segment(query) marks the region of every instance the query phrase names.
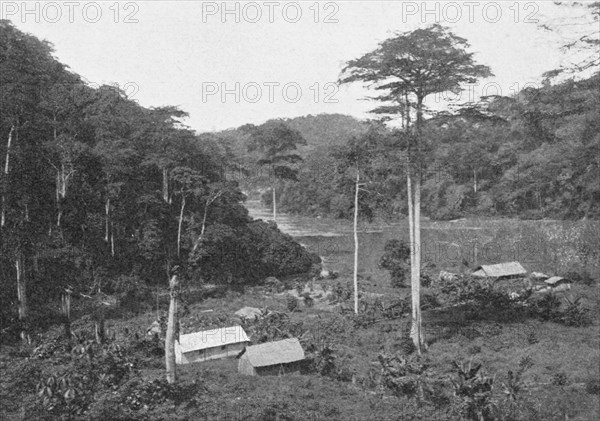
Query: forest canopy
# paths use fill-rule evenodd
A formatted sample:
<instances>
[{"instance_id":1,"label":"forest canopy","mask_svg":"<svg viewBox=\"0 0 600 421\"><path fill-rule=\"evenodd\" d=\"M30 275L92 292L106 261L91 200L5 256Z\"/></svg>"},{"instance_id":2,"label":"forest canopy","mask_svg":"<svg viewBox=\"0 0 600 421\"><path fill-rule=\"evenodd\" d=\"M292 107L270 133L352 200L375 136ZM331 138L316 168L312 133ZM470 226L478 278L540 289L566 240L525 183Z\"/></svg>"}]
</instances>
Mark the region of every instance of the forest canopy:
<instances>
[{"instance_id":1,"label":"forest canopy","mask_svg":"<svg viewBox=\"0 0 600 421\"><path fill-rule=\"evenodd\" d=\"M423 131L427 146L427 158L422 165L423 181L422 201L424 214L434 219L452 219L471 216L568 219L599 219L600 211L594 204L600 202L600 122L598 118L600 114L600 74L581 80L572 80L526 89L511 97L489 97L460 111L438 113L425 120ZM406 169L399 159L398 151L402 148L400 135L376 122L366 123L354 119L350 125L339 115L323 115L288 119L288 124L296 128L306 137L325 139L321 144L311 143L302 149L303 160L297 181L277 180L278 206L281 212L349 218L353 211L351 180L344 175L346 163L339 157L359 139L372 144L370 189L361 198L361 214L366 217L397 218L406 214L404 177ZM256 177L239 178L249 186L256 186ZM270 205L271 195L266 192L263 197L265 204ZM332 128L343 127L336 136L331 136ZM231 137L231 133L220 133L219 136Z\"/></svg>"}]
</instances>

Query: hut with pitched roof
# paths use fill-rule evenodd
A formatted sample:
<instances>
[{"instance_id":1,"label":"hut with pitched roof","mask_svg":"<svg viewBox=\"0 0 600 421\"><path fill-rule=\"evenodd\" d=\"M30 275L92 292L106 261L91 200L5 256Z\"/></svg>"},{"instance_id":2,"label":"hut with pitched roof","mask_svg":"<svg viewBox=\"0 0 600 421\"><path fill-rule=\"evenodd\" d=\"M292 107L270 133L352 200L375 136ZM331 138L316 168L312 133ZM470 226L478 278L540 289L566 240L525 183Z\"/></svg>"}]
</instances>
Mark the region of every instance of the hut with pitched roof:
<instances>
[{"instance_id":1,"label":"hut with pitched roof","mask_svg":"<svg viewBox=\"0 0 600 421\"><path fill-rule=\"evenodd\" d=\"M279 375L291 372L301 371L304 367L305 359L305 355L301 345L297 337L288 339L251 346L249 346L239 355L238 370L239 374L252 375Z\"/></svg>"},{"instance_id":2,"label":"hut with pitched roof","mask_svg":"<svg viewBox=\"0 0 600 421\"><path fill-rule=\"evenodd\" d=\"M175 343L176 364L186 364L224 358L236 358L244 349L249 342L249 338L241 326L230 326L232 327L221 328L181 335Z\"/></svg>"}]
</instances>

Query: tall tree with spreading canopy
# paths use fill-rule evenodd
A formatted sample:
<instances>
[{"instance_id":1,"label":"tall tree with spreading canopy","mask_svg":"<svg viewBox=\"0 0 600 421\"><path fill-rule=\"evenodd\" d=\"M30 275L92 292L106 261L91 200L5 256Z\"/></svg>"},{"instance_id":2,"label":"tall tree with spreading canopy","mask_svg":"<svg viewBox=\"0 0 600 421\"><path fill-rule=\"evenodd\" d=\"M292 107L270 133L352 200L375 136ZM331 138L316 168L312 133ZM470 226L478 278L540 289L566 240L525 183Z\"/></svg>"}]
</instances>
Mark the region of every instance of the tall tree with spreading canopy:
<instances>
[{"instance_id":1,"label":"tall tree with spreading canopy","mask_svg":"<svg viewBox=\"0 0 600 421\"><path fill-rule=\"evenodd\" d=\"M412 318L411 337L420 355L424 344L421 324L420 295L420 266L421 260L420 211L421 169L423 160L424 140L422 133L426 97L433 94L447 92L459 93L462 84L475 82L477 78L493 76L488 66L475 64L473 54L466 51L469 45L466 40L453 34L446 27L436 24L426 28L402 33L380 43L379 47L359 58L348 62L342 73L339 82L343 84L357 82L367 83L369 87L383 93L373 99L383 102L385 106L372 110L376 113L402 117L403 126L409 135L402 137L406 139L407 181L407 189L411 254ZM414 112L415 119L410 118Z\"/></svg>"},{"instance_id":2,"label":"tall tree with spreading canopy","mask_svg":"<svg viewBox=\"0 0 600 421\"><path fill-rule=\"evenodd\" d=\"M271 183L272 192L273 220L276 221L276 179L282 179L297 180L297 171L293 168L293 164L303 160L298 154L291 153L296 150L298 145L305 145L306 141L298 131L292 128L282 120L270 120L260 126L248 125L241 127L242 130L250 135L250 140L248 144L248 152L258 151L262 156L257 162L259 166L269 166L269 180Z\"/></svg>"}]
</instances>

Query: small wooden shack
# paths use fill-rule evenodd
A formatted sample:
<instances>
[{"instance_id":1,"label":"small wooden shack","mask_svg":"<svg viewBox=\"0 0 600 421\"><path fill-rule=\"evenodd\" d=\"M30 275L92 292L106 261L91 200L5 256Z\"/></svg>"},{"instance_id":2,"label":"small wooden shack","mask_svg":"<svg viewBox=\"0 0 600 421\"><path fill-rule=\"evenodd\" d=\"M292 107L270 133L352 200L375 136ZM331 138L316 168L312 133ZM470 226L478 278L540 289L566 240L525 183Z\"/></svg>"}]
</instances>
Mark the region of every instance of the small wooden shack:
<instances>
[{"instance_id":1,"label":"small wooden shack","mask_svg":"<svg viewBox=\"0 0 600 421\"><path fill-rule=\"evenodd\" d=\"M505 262L507 263L502 263L490 265L483 265L479 267L471 274L476 277L480 277L493 278L498 280L502 279L506 279L516 277L523 276L527 274L527 272L519 262Z\"/></svg>"},{"instance_id":2,"label":"small wooden shack","mask_svg":"<svg viewBox=\"0 0 600 421\"><path fill-rule=\"evenodd\" d=\"M176 364L186 364L216 359L231 358L236 358L249 342L249 338L241 326L230 326L232 327L221 328L182 335L175 343Z\"/></svg>"},{"instance_id":3,"label":"small wooden shack","mask_svg":"<svg viewBox=\"0 0 600 421\"><path fill-rule=\"evenodd\" d=\"M297 337L288 339L251 346L246 347L245 351L239 355L238 370L239 374L252 375L277 375L302 370L306 357Z\"/></svg>"},{"instance_id":4,"label":"small wooden shack","mask_svg":"<svg viewBox=\"0 0 600 421\"><path fill-rule=\"evenodd\" d=\"M558 276L554 276L544 281L547 286L552 289L548 289L554 292L566 291L571 289L571 281L565 278Z\"/></svg>"}]
</instances>

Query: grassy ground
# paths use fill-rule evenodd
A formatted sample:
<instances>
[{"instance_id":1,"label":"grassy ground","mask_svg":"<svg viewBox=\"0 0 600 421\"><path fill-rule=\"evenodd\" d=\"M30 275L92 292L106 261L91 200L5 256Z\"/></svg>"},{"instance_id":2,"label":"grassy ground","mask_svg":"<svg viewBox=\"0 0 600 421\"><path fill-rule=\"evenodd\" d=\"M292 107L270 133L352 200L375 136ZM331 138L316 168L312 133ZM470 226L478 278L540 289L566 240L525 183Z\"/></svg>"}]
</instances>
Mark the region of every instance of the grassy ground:
<instances>
[{"instance_id":1,"label":"grassy ground","mask_svg":"<svg viewBox=\"0 0 600 421\"><path fill-rule=\"evenodd\" d=\"M289 314L288 325L295 325L303 344L325 344L334 349L336 371L328 377L315 373L265 377L246 377L238 374L236 360L213 361L179 367L179 388L170 392L162 386L149 386L153 380L164 379L164 359L159 349L151 348L145 329L158 317L155 310L137 314L122 314L106 322L109 335L126 350L125 359L133 361L135 366L119 384L96 390L86 413L66 419L207 420L441 420L460 419L451 382L458 378L453 362L459 360L482 364L484 373L493 379L493 402L501 407L509 404L504 386L510 384L509 371L516 372L521 361L528 357L532 365L523 375L517 404L522 407L518 417L497 419L548 420L600 420L599 369L600 365L600 291L597 277L593 285L575 284L569 295L583 297L583 304L592 310L594 321L590 327L571 327L527 317L512 318L462 306L447 306L424 311L423 319L428 350L419 361L427 367L420 379L440 389L430 401L419 408L415 395L396 396L382 385L382 369L378 355L407 354L405 335L409 322L407 317L380 321L362 328L351 316L342 315L334 306L306 307L301 301L298 311L288 313L286 296L259 287L198 300L185 295L181 321L182 333L237 323L233 313L246 305ZM39 379L77 367L67 353L32 359L32 349L60 335L60 327L55 327L29 347L3 345L0 349L0 420L61 419L41 406L42 398L35 393ZM439 248L440 244L460 244L463 249L474 239L482 244L516 244L524 239L544 238L546 243L579 240L588 234L594 244L594 230L569 240L566 233L574 227L526 227L516 233L502 224L474 229L458 223L432 223L424 229L425 242L433 245L429 270L434 277L441 269L467 272L474 266L473 255L451 255ZM398 236L397 232L361 234L360 290L382 294L387 303L406 297L410 290L391 288L387 273L378 269L377 264L386 240ZM353 243L347 237L338 237L328 246L326 266L340 273L339 279L319 281L325 289L336 284L351 285ZM571 259L576 242L565 247L541 251L525 251L521 256L533 256L523 265L530 271L545 271L550 274L558 273L567 265L551 260L556 258ZM92 320L84 316L72 326L77 332L92 332ZM323 239L302 238L308 248L324 248ZM480 252L479 264L495 260ZM160 312L166 311L166 300L160 300ZM588 263L587 268L592 274L598 267ZM140 401L140 405L131 405L134 398ZM435 288L423 292L433 294ZM145 396L140 390L150 390Z\"/></svg>"},{"instance_id":2,"label":"grassy ground","mask_svg":"<svg viewBox=\"0 0 600 421\"><path fill-rule=\"evenodd\" d=\"M302 324L310 340L323 339L336 349L336 364L343 369L336 380L316 374L293 374L277 377L250 377L237 374L235 359L179 366L180 383L190 388L192 397L183 402L168 400L131 410L124 401L125 391L164 377L162 355L137 354L137 370L131 374L126 382L111 392L97 393L91 408L83 419L109 419L308 420L348 420L459 419L457 415L449 415L447 407L417 407L415 398L403 396L395 397L381 389L378 380L381 370L376 357L381 353L402 352L402 333L408 322L407 318L380 322L365 328L356 328L348 318L336 312L318 310L300 305L300 310L290 314L290 320ZM529 356L533 364L524 376L523 398L539 412L541 419L597 420L600 401L598 394L589 393L585 387L597 376L600 357L597 318L592 326L578 328L534 320L527 320L514 323L500 323L492 318L474 319L458 307L426 311L423 316L429 349L422 360L428 367L426 377L435 382L447 382L457 377L451 363L456 360L481 362L488 376L493 376L499 402L502 397L502 385L508 382L508 372L515 369L523 358ZM3 374L0 384L0 397L3 403L0 415L3 420L36 419L36 411L35 380L50 372L59 370L60 365L51 359L32 360L27 358L27 350L3 347L0 362ZM192 331L211 324L233 322L233 311L247 305L285 312L286 298L256 288L242 293L228 293L225 297L207 299L187 306L182 321L183 331ZM137 335L143 337L147 327L156 317L156 313L147 313L124 319L109 320L107 327L118 343L125 343ZM573 292L587 295L598 303L598 287L576 286ZM75 329L91 329L90 320L76 322Z\"/></svg>"}]
</instances>

